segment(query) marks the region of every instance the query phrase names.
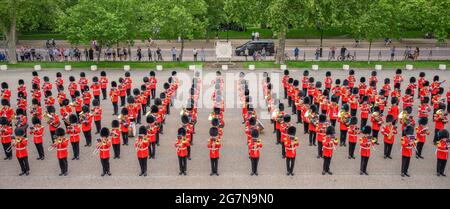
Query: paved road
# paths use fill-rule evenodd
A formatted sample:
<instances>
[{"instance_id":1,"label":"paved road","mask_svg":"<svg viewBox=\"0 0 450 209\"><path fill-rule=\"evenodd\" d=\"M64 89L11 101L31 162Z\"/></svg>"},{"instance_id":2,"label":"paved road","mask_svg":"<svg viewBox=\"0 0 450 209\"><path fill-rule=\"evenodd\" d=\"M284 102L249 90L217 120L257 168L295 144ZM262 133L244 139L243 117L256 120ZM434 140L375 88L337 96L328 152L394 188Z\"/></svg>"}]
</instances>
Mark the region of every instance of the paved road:
<instances>
[{"instance_id":1,"label":"paved road","mask_svg":"<svg viewBox=\"0 0 450 209\"><path fill-rule=\"evenodd\" d=\"M335 175L321 176L322 160L316 159L316 147L307 146L307 137L299 130L298 135L300 142L295 168L295 176L289 177L285 175L285 161L281 159L280 147L275 145L275 135L271 133L271 125L268 119L263 120L266 130L262 136L263 146L259 169L260 176L250 176L250 162L248 158L245 143L244 127L241 123L241 110L237 108L228 108L225 112L225 124L223 142L219 164L219 177L209 177L210 167L206 138L210 126L207 118L212 109L206 108L201 108L198 115L199 119L194 138L195 145L192 150L192 160L188 162L188 176L178 176L178 162L173 145L176 136L175 132L180 123L179 114L180 109L174 109L168 117L165 127L165 132L161 139L161 146L157 148L156 160L149 160L149 177L138 177L139 169L134 147L122 147L122 158L118 160L111 160L112 177L100 177L101 167L98 156L92 154L93 148L86 148L81 146L81 158L78 162L69 160L69 175L65 177L58 177L59 168L56 158L56 153L46 151L46 161L35 161L37 154L33 144L29 144L31 175L27 177L18 177L19 167L16 159L9 161L0 160L0 188L445 188L450 189L450 177L435 177L435 163L434 149L431 142L427 142L424 149L424 160L412 159L410 169L411 178L404 178L400 176L401 153L398 138L393 149L393 160L386 160L382 158L382 147L378 146L369 162L368 169L370 176L359 176L359 169L360 158L357 154L357 160L350 160L346 158L347 149L343 147L338 147L333 158L331 168ZM1 76L0 81L8 81L14 90L19 78L24 78L28 85L31 79L31 71L22 69L0 72ZM104 111L104 124L109 125L112 119L112 109L109 101L103 103ZM162 82L168 78L170 71L158 72L158 92L162 89ZM149 72L137 70L132 72L136 87L139 80ZM442 77L448 77L450 72L426 70L429 79L436 74ZM113 81L124 74L121 70L108 71L108 77ZM40 71L41 76L47 75L54 79L56 70ZM343 78L347 72L335 70L332 78ZM63 72L66 81L69 75L78 75L81 70L75 70L71 72ZM383 71L380 80L386 77L392 77L394 73L390 71ZM371 72L367 70L359 70L357 76L368 76ZM310 73L317 78L324 78L324 71ZM405 72L407 78L412 75L418 75L419 71ZM273 73L272 77L280 76L278 70L266 69ZM47 130L45 137L45 147L49 146L49 135ZM250 86L252 92L261 91L261 87ZM203 91L207 93L208 87L205 77ZM266 110L258 107L258 114L262 115ZM237 76L238 70L231 70L227 72ZM302 71L294 71L294 77L299 77ZM99 73L86 72L89 77ZM224 94L231 95L228 88ZM209 97L205 96L203 101L208 101ZM82 136L81 145L85 141ZM210 72L205 70L203 74Z\"/></svg>"}]
</instances>

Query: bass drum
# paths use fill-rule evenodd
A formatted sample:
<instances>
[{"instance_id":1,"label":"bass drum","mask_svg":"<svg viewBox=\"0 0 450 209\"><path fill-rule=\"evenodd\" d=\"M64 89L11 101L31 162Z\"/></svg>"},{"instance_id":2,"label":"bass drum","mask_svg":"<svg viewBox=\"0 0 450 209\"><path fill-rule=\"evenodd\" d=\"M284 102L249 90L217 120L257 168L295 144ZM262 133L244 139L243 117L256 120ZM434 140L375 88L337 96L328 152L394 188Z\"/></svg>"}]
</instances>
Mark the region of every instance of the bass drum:
<instances>
[{"instance_id":1,"label":"bass drum","mask_svg":"<svg viewBox=\"0 0 450 209\"><path fill-rule=\"evenodd\" d=\"M136 124L133 122L131 122L129 127L128 130L128 136L131 137L135 137L137 135L137 131Z\"/></svg>"}]
</instances>

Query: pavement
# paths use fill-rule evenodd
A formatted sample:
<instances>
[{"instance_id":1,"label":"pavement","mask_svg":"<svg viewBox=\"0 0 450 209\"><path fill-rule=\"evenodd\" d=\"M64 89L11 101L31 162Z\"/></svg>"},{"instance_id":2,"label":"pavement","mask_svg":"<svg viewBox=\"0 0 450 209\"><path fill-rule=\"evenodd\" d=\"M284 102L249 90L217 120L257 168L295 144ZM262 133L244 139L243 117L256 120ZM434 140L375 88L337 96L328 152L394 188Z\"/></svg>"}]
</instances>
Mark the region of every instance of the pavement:
<instances>
[{"instance_id":1,"label":"pavement","mask_svg":"<svg viewBox=\"0 0 450 209\"><path fill-rule=\"evenodd\" d=\"M402 39L402 40L393 40L392 45L397 47L394 60L399 61L404 60L404 53L407 46L420 47L421 53L418 60L448 60L450 57L450 48L447 44L441 45L437 44L436 40L432 39ZM337 49L336 56L339 56L339 51L342 46L346 46L350 54L355 56L357 60L367 61L369 52L369 42L361 41L359 46L355 47L353 39L335 39L323 39L323 56L318 60L328 61L330 56L330 48L334 45ZM162 48L163 59L166 61L172 61L172 56L170 51L172 47L176 47L178 51L178 55L180 54L181 44L175 40L156 40L150 43L148 41L136 40L135 45L131 48L133 61L137 60L136 52L138 47L142 48L143 56L142 61L148 61L147 48L150 46L154 54L157 47ZM290 59L294 60L294 50L297 46L300 50L299 60L315 60L315 50L320 46L320 39L286 39L286 51ZM183 61L194 61L193 50L197 49L199 52L202 47L205 49L205 57L206 61L216 61L215 50L215 42L220 40L211 39L209 42L202 40L189 40L185 41L185 47ZM383 40L372 42L371 56L371 60L376 61L386 61L390 60L390 46L385 46ZM45 40L19 40L17 47L19 50L21 46L35 47L42 55L48 54L45 48ZM248 39L231 39L233 50L249 41ZM65 40L56 40L57 47L67 48L73 46ZM242 61L247 60L242 56L234 56L234 50L232 61ZM278 45L277 39L269 39L277 45ZM90 46L80 45L78 47L83 49ZM264 58L268 60L274 60L273 56ZM102 60L106 59L102 55ZM123 44L120 48L124 48ZM248 59L252 59L250 56Z\"/></svg>"},{"instance_id":2,"label":"pavement","mask_svg":"<svg viewBox=\"0 0 450 209\"><path fill-rule=\"evenodd\" d=\"M207 147L208 131L211 123L207 119L212 108L204 107L198 109L198 120L192 153L192 160L188 161L187 176L178 176L178 161L174 145L177 129L181 123L179 113L181 109L177 107L171 110L171 114L167 118L160 144L156 152L156 158L148 161L148 177L139 177L139 166L133 146L122 147L121 159L110 160L112 176L100 177L101 165L98 155L92 155L94 147L84 148L84 137L80 137L81 160L71 161L72 152L69 148L69 176L60 177L56 153L47 151L51 141L47 129L44 136L46 159L42 161L36 161L37 153L32 141L28 145L31 174L26 177L19 177L20 168L16 159L8 161L0 160L0 188L15 188L30 189L47 188L51 189L62 188L83 188L87 189L114 188L146 188L150 189L191 188L201 189L205 188L252 189L275 188L273 189L302 188L336 189L347 188L354 189L377 188L384 189L391 188L414 189L412 188L450 189L450 177L436 177L435 172L436 160L434 147L430 136L424 147L423 155L426 159L411 158L410 171L411 177L400 177L401 154L398 135L393 148L392 160L383 160L382 145L373 150L368 166L369 176L359 176L360 159L358 146L355 153L356 160L347 160L347 147L338 147L332 160L331 169L335 175L321 175L323 159L316 159L317 147L308 146L308 138L301 130L302 126L297 126L300 143L294 171L296 176L286 176L286 163L281 157L281 147L275 144L275 137L269 120L263 118L267 110L261 106L256 109L266 128L262 136L263 146L258 171L260 176L250 176L250 161L248 157L244 127L240 108L234 105L224 110L225 125L223 139L223 147L220 151L219 170L220 176L209 176L210 170L209 151ZM29 87L32 72L28 69L15 69L0 72L0 82L7 81L12 89L16 89L17 80L22 78ZM223 74L228 78L235 77L243 71L258 79L262 78L262 71L270 72L274 83L281 78L280 70L268 69L253 71L232 69ZM203 102L207 103L210 99L208 92L211 87L208 80L213 78L215 70L205 69L203 73ZM109 126L113 118L110 100L102 101L103 113L102 125ZM250 80L250 89L256 101L260 102L261 80ZM148 75L148 70L132 70L134 87L138 87L143 76ZM62 71L65 81L71 74L77 77L82 70L89 78L100 73L77 69L70 72ZM163 82L169 77L171 70L157 72L158 86L157 92L161 91ZM434 75L440 75L442 79L450 76L450 71L426 70L427 78L431 80ZM231 98L236 95L233 89L233 81L227 79L224 95ZM123 71L112 70L107 72L110 80L116 80L123 75ZM45 70L40 72L41 77L47 75L53 82L57 70ZM333 79L344 78L348 73L340 70L332 70ZM394 71L385 70L379 73L380 82L386 77L393 78ZM324 77L325 71L312 71L310 75L321 81ZM420 70L404 71L405 81L411 76L418 76ZM370 70L360 69L357 73L357 77L370 75ZM303 70L293 69L291 73L293 77L300 78ZM178 94L181 103L185 102L183 95L186 88L181 88ZM192 76L192 71L178 70L180 79L186 73ZM417 101L412 112L417 113ZM430 130L434 130L434 124L430 124ZM444 85L448 91L448 80ZM231 105L233 99L225 101ZM16 100L14 91L12 101Z\"/></svg>"}]
</instances>

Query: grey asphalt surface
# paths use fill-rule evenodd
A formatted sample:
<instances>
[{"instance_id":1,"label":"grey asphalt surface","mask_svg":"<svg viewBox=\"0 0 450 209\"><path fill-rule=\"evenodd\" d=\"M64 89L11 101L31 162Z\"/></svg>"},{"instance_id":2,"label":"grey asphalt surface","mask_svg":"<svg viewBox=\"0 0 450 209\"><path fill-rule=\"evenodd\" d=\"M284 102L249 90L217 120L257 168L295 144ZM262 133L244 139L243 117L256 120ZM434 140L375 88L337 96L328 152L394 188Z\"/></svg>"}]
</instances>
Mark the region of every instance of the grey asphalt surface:
<instances>
[{"instance_id":1,"label":"grey asphalt surface","mask_svg":"<svg viewBox=\"0 0 450 209\"><path fill-rule=\"evenodd\" d=\"M211 108L199 108L198 119L192 152L192 160L188 162L187 176L178 176L178 161L174 146L176 130L180 124L179 108L171 110L167 118L160 144L156 152L156 159L148 161L148 177L139 177L139 167L134 148L121 146L121 159L111 160L111 177L100 177L101 165L98 156L92 154L94 147L84 148L84 137L81 137L80 148L80 161L71 161L71 146L69 150L69 176L59 177L59 168L55 152L46 151L51 142L47 128L44 136L46 157L45 161L36 161L37 153L30 136L28 147L31 173L28 177L18 177L20 169L16 157L9 161L0 160L0 188L96 188L159 188L163 189L176 188L227 188L231 189L296 188L399 188L407 189L414 188L450 188L450 177L436 177L435 172L436 161L435 150L430 136L423 150L424 160L411 159L410 170L411 177L400 177L401 154L398 134L393 149L392 160L383 160L382 145L376 147L368 164L369 176L359 176L360 159L358 146L355 154L356 160L347 159L347 147L338 147L332 160L331 169L335 175L321 176L323 159L316 159L317 147L308 147L307 136L301 131L303 126L299 124L297 133L300 143L295 165L295 176L286 176L286 163L281 157L280 147L275 145L275 136L272 132L272 126L267 118L262 120L266 128L262 135L263 147L258 170L260 176L250 176L250 161L247 154L246 140L240 108L227 108L224 113L225 121L223 140L223 147L220 151L219 170L220 176L209 176L210 171L209 150L206 148L210 123L207 119ZM30 89L31 70L26 68L0 72L0 81L7 81L13 91L12 101L15 101L17 80L23 78ZM104 111L102 124L109 127L113 118L110 100L102 101ZM132 70L134 87L138 87L142 77L148 74L149 70ZM77 69L70 72L63 71L63 76L67 82L69 75L74 75L78 78L79 72L84 71L89 78L100 73ZM157 72L158 84L157 92L161 91L163 81L167 80L171 70ZM443 80L450 75L449 71L426 70L427 78L431 80L434 75L440 75ZM125 73L120 70L112 70L107 72L110 80L116 80ZM391 70L386 70L378 73L380 82L386 77L392 78L395 72ZM45 70L40 72L41 79L46 74L54 81L57 70ZM333 78L345 78L348 72L333 69ZM272 77L281 76L280 71L275 69L255 70L259 74L265 71L273 73ZM311 72L311 76L323 81L325 70ZM370 70L363 69L356 71L357 78L370 75ZM410 72L404 71L405 80L409 80L410 75L418 76L419 70ZM299 79L303 70L291 70L293 76ZM258 115L262 115L267 109L258 107ZM255 88L250 86L252 92L261 91L261 85ZM230 70L225 73L237 74L242 70ZM203 85L204 90L210 87L205 78ZM203 74L215 72L207 69L203 70ZM417 114L417 101L414 105L414 113ZM184 72L193 73L179 68L178 72ZM449 85L448 80L444 85L447 91ZM434 130L433 123L429 129ZM211 99L205 96L204 101ZM231 94L225 90L224 94ZM0 155L3 158L3 149Z\"/></svg>"}]
</instances>

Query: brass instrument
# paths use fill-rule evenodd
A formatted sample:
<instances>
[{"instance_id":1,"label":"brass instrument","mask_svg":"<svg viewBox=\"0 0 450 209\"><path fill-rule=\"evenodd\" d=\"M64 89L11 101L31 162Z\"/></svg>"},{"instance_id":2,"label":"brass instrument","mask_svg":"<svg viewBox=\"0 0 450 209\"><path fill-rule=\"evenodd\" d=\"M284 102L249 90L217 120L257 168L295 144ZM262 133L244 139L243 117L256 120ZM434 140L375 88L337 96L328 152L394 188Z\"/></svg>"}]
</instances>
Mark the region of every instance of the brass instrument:
<instances>
[{"instance_id":1,"label":"brass instrument","mask_svg":"<svg viewBox=\"0 0 450 209\"><path fill-rule=\"evenodd\" d=\"M341 121L347 126L349 126L351 118L349 117L348 116L348 112L347 112L344 110L340 110L338 113L338 117L340 118L340 122Z\"/></svg>"},{"instance_id":2,"label":"brass instrument","mask_svg":"<svg viewBox=\"0 0 450 209\"><path fill-rule=\"evenodd\" d=\"M54 121L54 117L49 113L46 111L44 115L43 113L43 118L46 123L50 124Z\"/></svg>"},{"instance_id":3,"label":"brass instrument","mask_svg":"<svg viewBox=\"0 0 450 209\"><path fill-rule=\"evenodd\" d=\"M445 119L444 116L448 115L445 113L444 112L442 109L440 109L436 111L436 115L440 118L437 118L443 122L443 123L447 123L448 121L448 119Z\"/></svg>"},{"instance_id":4,"label":"brass instrument","mask_svg":"<svg viewBox=\"0 0 450 209\"><path fill-rule=\"evenodd\" d=\"M63 137L58 137L53 144L48 147L48 151L52 151L56 148L58 144L62 143L63 139Z\"/></svg>"},{"instance_id":5,"label":"brass instrument","mask_svg":"<svg viewBox=\"0 0 450 209\"><path fill-rule=\"evenodd\" d=\"M7 152L11 152L13 147L15 147L16 144L21 141L20 138L15 138L14 136L12 139L12 142L9 147L7 147L5 151Z\"/></svg>"},{"instance_id":6,"label":"brass instrument","mask_svg":"<svg viewBox=\"0 0 450 209\"><path fill-rule=\"evenodd\" d=\"M97 143L96 147L93 152L93 155L98 155L100 151L102 146L106 145L112 140L108 137L106 138L98 139L97 141L101 143L100 145L98 144Z\"/></svg>"}]
</instances>

